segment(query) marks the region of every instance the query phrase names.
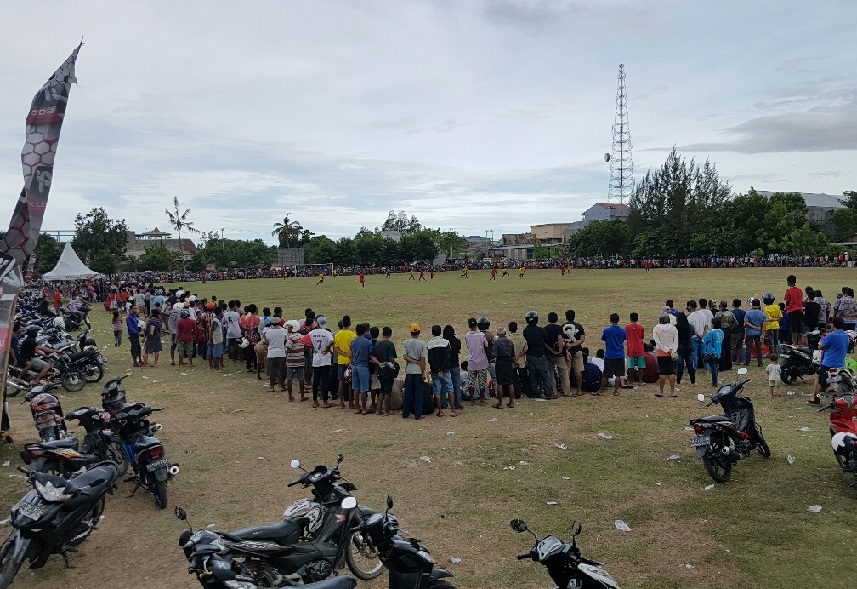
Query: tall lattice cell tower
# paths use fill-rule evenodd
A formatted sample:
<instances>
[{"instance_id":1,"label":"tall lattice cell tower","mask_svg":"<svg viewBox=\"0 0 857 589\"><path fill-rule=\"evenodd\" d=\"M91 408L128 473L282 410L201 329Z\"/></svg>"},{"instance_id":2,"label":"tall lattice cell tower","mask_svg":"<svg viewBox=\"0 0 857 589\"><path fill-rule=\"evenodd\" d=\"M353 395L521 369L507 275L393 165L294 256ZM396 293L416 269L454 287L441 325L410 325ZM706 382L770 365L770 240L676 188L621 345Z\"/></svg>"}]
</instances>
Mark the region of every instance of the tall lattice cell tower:
<instances>
[{"instance_id":1,"label":"tall lattice cell tower","mask_svg":"<svg viewBox=\"0 0 857 589\"><path fill-rule=\"evenodd\" d=\"M622 204L635 192L635 183L633 171L632 148L629 121L625 71L624 64L620 64L618 72L618 85L616 99L616 112L615 119L612 129L612 151L609 158L610 166L610 177L608 197L608 201L617 201Z\"/></svg>"}]
</instances>

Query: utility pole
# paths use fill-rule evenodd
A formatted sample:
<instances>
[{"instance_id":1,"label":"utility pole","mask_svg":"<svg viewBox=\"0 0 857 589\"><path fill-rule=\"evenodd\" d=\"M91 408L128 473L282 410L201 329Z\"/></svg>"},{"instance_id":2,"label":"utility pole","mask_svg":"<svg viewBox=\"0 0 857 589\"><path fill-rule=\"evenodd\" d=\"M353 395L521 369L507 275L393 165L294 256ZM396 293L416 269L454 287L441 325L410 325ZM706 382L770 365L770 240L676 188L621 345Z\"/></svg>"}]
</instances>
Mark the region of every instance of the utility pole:
<instances>
[{"instance_id":1,"label":"utility pole","mask_svg":"<svg viewBox=\"0 0 857 589\"><path fill-rule=\"evenodd\" d=\"M616 113L612 131L613 140L610 160L610 178L608 194L608 201L617 200L621 204L633 194L635 189L632 154L632 147L628 114L626 79L624 68L624 64L619 64L618 81L616 100Z\"/></svg>"}]
</instances>

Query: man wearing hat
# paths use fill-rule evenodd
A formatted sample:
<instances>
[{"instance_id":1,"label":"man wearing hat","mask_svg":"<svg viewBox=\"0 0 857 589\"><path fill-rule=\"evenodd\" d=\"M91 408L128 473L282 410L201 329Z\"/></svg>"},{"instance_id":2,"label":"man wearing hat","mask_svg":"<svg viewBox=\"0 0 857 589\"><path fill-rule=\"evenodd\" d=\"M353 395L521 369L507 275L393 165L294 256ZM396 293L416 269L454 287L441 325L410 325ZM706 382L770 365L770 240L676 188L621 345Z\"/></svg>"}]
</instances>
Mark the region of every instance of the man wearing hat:
<instances>
[{"instance_id":1,"label":"man wearing hat","mask_svg":"<svg viewBox=\"0 0 857 589\"><path fill-rule=\"evenodd\" d=\"M405 386L403 398L402 413L402 418L408 418L412 411L416 420L422 419L423 402L422 387L428 353L427 344L419 339L420 333L420 325L413 322L410 326L411 337L404 343L403 356L406 362L405 373Z\"/></svg>"}]
</instances>

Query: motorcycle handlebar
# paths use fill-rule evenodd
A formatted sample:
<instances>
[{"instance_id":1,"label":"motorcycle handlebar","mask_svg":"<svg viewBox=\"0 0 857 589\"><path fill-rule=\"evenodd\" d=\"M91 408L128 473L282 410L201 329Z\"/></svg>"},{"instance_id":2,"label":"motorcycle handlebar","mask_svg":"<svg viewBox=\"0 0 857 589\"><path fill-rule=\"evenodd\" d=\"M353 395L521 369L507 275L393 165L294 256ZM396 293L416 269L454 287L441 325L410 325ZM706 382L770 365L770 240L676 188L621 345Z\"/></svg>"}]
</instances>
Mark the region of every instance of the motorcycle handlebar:
<instances>
[{"instance_id":1,"label":"motorcycle handlebar","mask_svg":"<svg viewBox=\"0 0 857 589\"><path fill-rule=\"evenodd\" d=\"M519 560L522 560L527 558L531 558L532 553L533 552L529 551L528 552L519 554L515 557Z\"/></svg>"}]
</instances>

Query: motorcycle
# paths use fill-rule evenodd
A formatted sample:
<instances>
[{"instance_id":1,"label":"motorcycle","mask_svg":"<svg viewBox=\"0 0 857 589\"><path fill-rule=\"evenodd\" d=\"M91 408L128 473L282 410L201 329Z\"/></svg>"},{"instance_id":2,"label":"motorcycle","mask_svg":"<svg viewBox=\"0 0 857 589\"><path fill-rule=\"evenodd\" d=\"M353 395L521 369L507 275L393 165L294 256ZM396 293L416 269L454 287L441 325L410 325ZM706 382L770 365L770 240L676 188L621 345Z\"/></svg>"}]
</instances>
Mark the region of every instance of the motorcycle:
<instances>
[{"instance_id":1,"label":"motorcycle","mask_svg":"<svg viewBox=\"0 0 857 589\"><path fill-rule=\"evenodd\" d=\"M136 482L136 486L131 493L132 497L141 486L154 495L155 504L162 509L167 506L167 485L180 471L178 463L173 464L166 460L164 446L153 434L162 429L160 424L151 424L147 418L153 413L163 409L149 407L142 403L132 403L124 406L113 415L111 422L115 427L125 455L133 468L133 476L124 480Z\"/></svg>"},{"instance_id":2,"label":"motorcycle","mask_svg":"<svg viewBox=\"0 0 857 589\"><path fill-rule=\"evenodd\" d=\"M60 400L49 392L57 388L57 383L49 382L45 384L33 386L25 396L22 404L29 402L32 416L41 439L45 442L64 439L68 435Z\"/></svg>"},{"instance_id":3,"label":"motorcycle","mask_svg":"<svg viewBox=\"0 0 857 589\"><path fill-rule=\"evenodd\" d=\"M852 393L844 396L835 397L832 402L818 410L820 411L831 410L830 423L831 445L837 462L844 472L850 472L857 476L857 407L855 407L855 397ZM856 480L851 486L857 486Z\"/></svg>"},{"instance_id":4,"label":"motorcycle","mask_svg":"<svg viewBox=\"0 0 857 589\"><path fill-rule=\"evenodd\" d=\"M803 380L803 377L817 374L818 368L818 364L813 357L813 351L807 347L801 347L788 344L781 344L782 351L780 359L780 378L784 384L793 384L799 379Z\"/></svg>"},{"instance_id":5,"label":"motorcycle","mask_svg":"<svg viewBox=\"0 0 857 589\"><path fill-rule=\"evenodd\" d=\"M350 530L361 520L375 512L367 507L354 508L356 501L350 492L357 489L354 484L343 480L338 467L344 459L340 453L335 468L319 465L309 472L303 469L298 460L291 460L291 468L304 470L304 474L287 486L301 485L313 488L313 498L298 500L288 507L283 514L283 521L269 525L246 528L230 532L218 532L227 542L226 556L240 561L251 576L259 583L274 587L321 581L347 565L352 574L362 580L370 580L381 574L383 567L374 544L361 534Z\"/></svg>"},{"instance_id":6,"label":"motorcycle","mask_svg":"<svg viewBox=\"0 0 857 589\"><path fill-rule=\"evenodd\" d=\"M187 523L189 528L180 535L179 542L189 563L188 574L195 574L201 585L208 589L255 589L260 587L243 565L223 555L228 551L222 537L218 533L206 530L193 531L184 509L176 506L175 514L178 519ZM337 576L309 584L301 584L301 586L310 589L353 589L357 583L352 577ZM351 497L352 507L356 506L356 501Z\"/></svg>"},{"instance_id":7,"label":"motorcycle","mask_svg":"<svg viewBox=\"0 0 857 589\"><path fill-rule=\"evenodd\" d=\"M96 348L90 347L84 351L78 352L63 352L54 364L60 372L62 385L64 389L70 392L81 391L87 382L99 382L104 375L105 367L105 362L100 359L100 355Z\"/></svg>"},{"instance_id":8,"label":"motorcycle","mask_svg":"<svg viewBox=\"0 0 857 589\"><path fill-rule=\"evenodd\" d=\"M539 540L537 535L531 531L523 520L515 519L510 522L510 526L516 533L531 532L536 542L530 550L517 555L518 560L530 559L541 564L547 568L550 576L558 588L569 589L620 589L618 583L602 567L601 563L584 558L576 544L576 536L582 532L582 525L576 521L572 523L572 544L565 543L555 536L551 535Z\"/></svg>"},{"instance_id":9,"label":"motorcycle","mask_svg":"<svg viewBox=\"0 0 857 589\"><path fill-rule=\"evenodd\" d=\"M375 513L363 520L352 531L368 539L377 547L380 560L389 571L388 589L456 589L445 579L453 577L452 573L434 566L434 560L426 549L414 538L407 539L399 535L400 529L397 518L389 513L393 505L392 497L388 496L384 514Z\"/></svg>"},{"instance_id":10,"label":"motorcycle","mask_svg":"<svg viewBox=\"0 0 857 589\"><path fill-rule=\"evenodd\" d=\"M112 431L111 416L107 411L93 407L81 407L66 415L66 420L79 422L86 432L82 441L81 450L84 454L92 454L100 461L110 460L118 465L120 469L120 476L124 476L128 470L129 460L125 452L119 437Z\"/></svg>"},{"instance_id":11,"label":"motorcycle","mask_svg":"<svg viewBox=\"0 0 857 589\"><path fill-rule=\"evenodd\" d=\"M42 568L51 554L61 554L69 567L67 553L72 551L89 536L96 527L104 508L106 493L111 492L119 475L115 464L105 462L71 480L18 467L27 476L27 483L34 487L12 507L9 521L14 530L0 548L0 589L6 589L13 581L24 561L29 560L31 569Z\"/></svg>"},{"instance_id":12,"label":"motorcycle","mask_svg":"<svg viewBox=\"0 0 857 589\"><path fill-rule=\"evenodd\" d=\"M743 457L749 457L753 451L758 451L764 458L770 457L770 449L763 436L761 427L755 420L755 414L751 400L738 394L751 379L742 381L721 386L706 407L719 403L727 415L713 415L689 421L697 436L690 440L690 446L696 448L697 457L702 459L708 474L717 482L725 483L729 480L734 464ZM746 368L740 368L737 374L742 375L747 373ZM698 394L698 400L703 403L705 399L703 394Z\"/></svg>"}]
</instances>

